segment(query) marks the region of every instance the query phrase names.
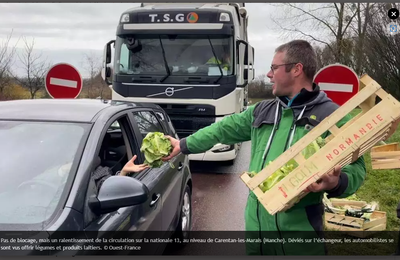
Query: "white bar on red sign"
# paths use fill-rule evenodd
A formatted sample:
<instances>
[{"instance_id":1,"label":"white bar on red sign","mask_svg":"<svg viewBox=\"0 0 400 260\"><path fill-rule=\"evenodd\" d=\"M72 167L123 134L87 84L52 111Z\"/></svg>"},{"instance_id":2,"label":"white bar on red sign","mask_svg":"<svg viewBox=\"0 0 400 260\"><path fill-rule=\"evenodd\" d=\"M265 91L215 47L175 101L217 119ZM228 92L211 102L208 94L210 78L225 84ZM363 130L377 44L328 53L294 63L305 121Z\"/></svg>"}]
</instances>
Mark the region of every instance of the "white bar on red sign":
<instances>
[{"instance_id":1,"label":"white bar on red sign","mask_svg":"<svg viewBox=\"0 0 400 260\"><path fill-rule=\"evenodd\" d=\"M320 82L318 84L321 90L326 91L343 92L347 92L352 93L353 91L353 85L351 84L346 84L330 83Z\"/></svg>"},{"instance_id":2,"label":"white bar on red sign","mask_svg":"<svg viewBox=\"0 0 400 260\"><path fill-rule=\"evenodd\" d=\"M77 81L65 80L66 79L55 78L51 77L50 80L50 84L54 85L63 86L61 87L77 88Z\"/></svg>"}]
</instances>

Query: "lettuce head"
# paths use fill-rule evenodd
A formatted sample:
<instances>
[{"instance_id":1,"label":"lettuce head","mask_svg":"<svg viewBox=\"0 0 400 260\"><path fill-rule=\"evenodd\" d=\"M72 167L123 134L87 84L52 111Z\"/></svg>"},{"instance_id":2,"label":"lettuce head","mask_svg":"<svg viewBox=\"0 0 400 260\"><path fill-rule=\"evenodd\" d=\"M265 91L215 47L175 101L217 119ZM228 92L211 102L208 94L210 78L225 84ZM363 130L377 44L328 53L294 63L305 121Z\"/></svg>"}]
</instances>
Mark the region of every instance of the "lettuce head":
<instances>
[{"instance_id":1,"label":"lettuce head","mask_svg":"<svg viewBox=\"0 0 400 260\"><path fill-rule=\"evenodd\" d=\"M264 192L268 191L269 190L297 167L298 167L298 163L293 159L291 159L283 166L268 177L264 182L259 185L259 188ZM318 137L318 138L308 145L302 152L303 156L307 159L309 158L326 144L326 140L321 137ZM253 171L253 172L248 173L250 177L254 177L257 173ZM270 160L266 166L268 166L271 162Z\"/></svg>"},{"instance_id":2,"label":"lettuce head","mask_svg":"<svg viewBox=\"0 0 400 260\"><path fill-rule=\"evenodd\" d=\"M152 168L156 168L160 167L163 163L162 158L168 156L172 150L172 146L169 140L165 137L163 133L159 132L149 132L143 140L142 146L139 151L144 152L145 159L144 163L149 165Z\"/></svg>"}]
</instances>

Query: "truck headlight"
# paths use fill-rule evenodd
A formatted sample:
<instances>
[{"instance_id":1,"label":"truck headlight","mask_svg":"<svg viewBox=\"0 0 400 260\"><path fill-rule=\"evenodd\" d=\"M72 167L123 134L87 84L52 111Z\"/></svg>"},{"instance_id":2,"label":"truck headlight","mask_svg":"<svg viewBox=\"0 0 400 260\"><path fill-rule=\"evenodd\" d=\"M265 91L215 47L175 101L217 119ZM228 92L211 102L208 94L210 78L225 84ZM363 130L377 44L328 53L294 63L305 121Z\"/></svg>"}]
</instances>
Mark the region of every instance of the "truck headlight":
<instances>
[{"instance_id":1,"label":"truck headlight","mask_svg":"<svg viewBox=\"0 0 400 260\"><path fill-rule=\"evenodd\" d=\"M222 117L217 117L215 118L215 122L221 121L221 120L225 118L225 116L220 116Z\"/></svg>"},{"instance_id":2,"label":"truck headlight","mask_svg":"<svg viewBox=\"0 0 400 260\"><path fill-rule=\"evenodd\" d=\"M230 17L228 13L221 13L220 16L219 21L222 22L228 22L230 21Z\"/></svg>"},{"instance_id":3,"label":"truck headlight","mask_svg":"<svg viewBox=\"0 0 400 260\"><path fill-rule=\"evenodd\" d=\"M221 148L214 150L212 150L212 152L217 153L228 151L230 151L234 149L234 145L226 145Z\"/></svg>"},{"instance_id":4,"label":"truck headlight","mask_svg":"<svg viewBox=\"0 0 400 260\"><path fill-rule=\"evenodd\" d=\"M123 14L121 17L121 21L120 22L124 23L125 22L129 22L130 21L129 14Z\"/></svg>"}]
</instances>

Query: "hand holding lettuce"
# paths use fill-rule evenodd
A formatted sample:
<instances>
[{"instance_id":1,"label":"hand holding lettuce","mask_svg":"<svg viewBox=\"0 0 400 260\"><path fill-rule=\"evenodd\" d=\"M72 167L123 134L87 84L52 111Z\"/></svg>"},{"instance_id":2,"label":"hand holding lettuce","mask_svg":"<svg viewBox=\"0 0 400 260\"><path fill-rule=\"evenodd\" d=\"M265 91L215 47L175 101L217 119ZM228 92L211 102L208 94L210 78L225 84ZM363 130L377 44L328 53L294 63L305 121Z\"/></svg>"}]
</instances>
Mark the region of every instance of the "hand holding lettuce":
<instances>
[{"instance_id":1,"label":"hand holding lettuce","mask_svg":"<svg viewBox=\"0 0 400 260\"><path fill-rule=\"evenodd\" d=\"M145 164L147 164L152 168L160 168L163 163L162 158L168 156L172 150L172 146L170 140L164 136L164 134L160 132L149 132L143 140L142 146L139 151L144 152L145 158Z\"/></svg>"}]
</instances>

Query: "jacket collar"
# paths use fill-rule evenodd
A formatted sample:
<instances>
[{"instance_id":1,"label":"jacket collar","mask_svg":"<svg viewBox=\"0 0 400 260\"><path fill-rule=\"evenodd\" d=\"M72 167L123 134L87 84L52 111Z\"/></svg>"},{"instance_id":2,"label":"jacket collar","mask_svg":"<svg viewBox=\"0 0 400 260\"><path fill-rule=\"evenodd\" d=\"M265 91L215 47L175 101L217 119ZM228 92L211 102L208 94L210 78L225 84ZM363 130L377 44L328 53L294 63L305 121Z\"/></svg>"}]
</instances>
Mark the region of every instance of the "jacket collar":
<instances>
[{"instance_id":1,"label":"jacket collar","mask_svg":"<svg viewBox=\"0 0 400 260\"><path fill-rule=\"evenodd\" d=\"M313 86L313 91L309 91L304 88L302 88L300 92L292 99L291 100L286 96L279 97L279 99L289 107L293 106L297 106L309 103L319 96L320 90L319 86L317 84L313 83L312 88Z\"/></svg>"}]
</instances>

